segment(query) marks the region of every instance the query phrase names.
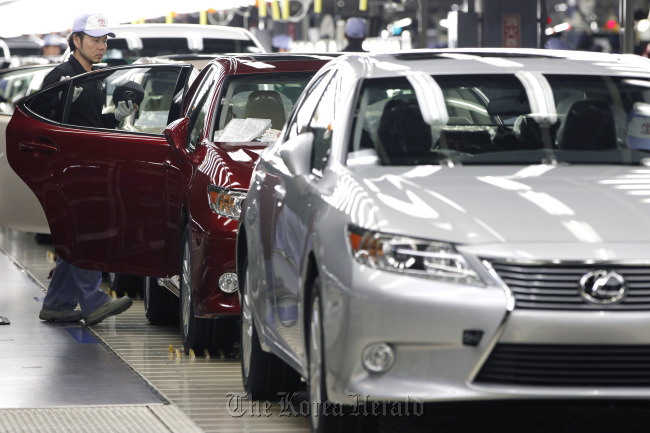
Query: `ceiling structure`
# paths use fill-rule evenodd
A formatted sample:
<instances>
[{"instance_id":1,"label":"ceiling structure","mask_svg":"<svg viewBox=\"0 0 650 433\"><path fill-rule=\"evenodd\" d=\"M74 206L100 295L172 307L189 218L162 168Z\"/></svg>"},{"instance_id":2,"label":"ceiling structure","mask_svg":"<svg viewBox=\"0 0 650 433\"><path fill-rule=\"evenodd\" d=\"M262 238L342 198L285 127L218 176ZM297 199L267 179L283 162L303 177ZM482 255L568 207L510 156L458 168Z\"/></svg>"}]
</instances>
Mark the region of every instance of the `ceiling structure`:
<instances>
[{"instance_id":1,"label":"ceiling structure","mask_svg":"<svg viewBox=\"0 0 650 433\"><path fill-rule=\"evenodd\" d=\"M0 37L8 37L26 34L45 34L51 32L68 32L73 18L70 11L88 12L90 8L105 14L111 23L122 23L167 16L171 11L179 14L211 9L210 23L241 25L247 27L256 23L257 10L254 6L256 0L158 0L154 2L138 2L123 0L116 0L94 4L88 0L63 0L56 2L49 0L0 0ZM296 21L307 21L309 27L317 26L322 18L328 16L328 20L340 21L350 16L362 16L368 19L370 35L377 35L392 22L405 18L413 19L409 31L416 34L423 28L431 38L446 31L440 24L451 10L481 9L481 5L500 0L289 0L290 10L297 17ZM618 20L622 2L633 0L539 0L555 24L567 18L569 11L578 10L584 19L593 19L601 24L610 19ZM266 0L269 16L266 20L283 22L282 16L271 17L272 2L277 1L281 8L286 0ZM246 14L233 15L229 10L245 10ZM318 4L323 12L315 16L314 8ZM639 10L639 14L647 13L647 5L644 11ZM360 5L367 5L364 11L360 10ZM427 19L420 22L423 13ZM637 5L645 2L635 0ZM27 15L31 19L23 19Z\"/></svg>"}]
</instances>

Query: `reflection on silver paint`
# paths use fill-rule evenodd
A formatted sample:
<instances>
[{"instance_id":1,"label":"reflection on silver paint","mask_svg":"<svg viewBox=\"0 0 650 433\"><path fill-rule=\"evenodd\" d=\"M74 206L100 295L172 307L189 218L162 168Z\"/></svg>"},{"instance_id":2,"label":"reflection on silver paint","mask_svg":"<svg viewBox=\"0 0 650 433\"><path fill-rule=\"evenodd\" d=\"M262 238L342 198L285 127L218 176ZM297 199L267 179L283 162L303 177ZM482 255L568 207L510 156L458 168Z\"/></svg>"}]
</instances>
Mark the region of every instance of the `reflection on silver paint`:
<instances>
[{"instance_id":1,"label":"reflection on silver paint","mask_svg":"<svg viewBox=\"0 0 650 433\"><path fill-rule=\"evenodd\" d=\"M621 190L627 194L633 196L638 196L641 203L650 203L650 198L645 198L645 196L650 196L650 170L644 169L640 169L632 171L633 174L624 175L617 178L600 181L600 184L608 185L612 185L614 189Z\"/></svg>"},{"instance_id":2,"label":"reflection on silver paint","mask_svg":"<svg viewBox=\"0 0 650 433\"><path fill-rule=\"evenodd\" d=\"M561 216L564 215L573 216L575 212L559 200L547 193L543 193L532 191L526 191L524 192L519 192L520 196L536 205L551 215Z\"/></svg>"},{"instance_id":3,"label":"reflection on silver paint","mask_svg":"<svg viewBox=\"0 0 650 433\"><path fill-rule=\"evenodd\" d=\"M415 217L426 219L436 219L440 217L439 213L434 210L430 205L411 191L407 190L404 191L405 199L400 199L393 196L380 193L377 195L377 199L381 200L386 205L396 210Z\"/></svg>"},{"instance_id":4,"label":"reflection on silver paint","mask_svg":"<svg viewBox=\"0 0 650 433\"><path fill-rule=\"evenodd\" d=\"M479 179L478 180L497 187L502 189L514 191L527 191L531 189L531 187L520 182L512 180L508 177L494 176L480 176L476 178Z\"/></svg>"},{"instance_id":5,"label":"reflection on silver paint","mask_svg":"<svg viewBox=\"0 0 650 433\"><path fill-rule=\"evenodd\" d=\"M575 212L568 206L556 198L547 193L534 192L530 186L513 180L509 177L485 176L477 177L478 180L503 189L517 192L519 196L531 202L543 210L550 215L559 216L574 216ZM603 240L588 222L573 220L560 222L579 242L595 243ZM536 169L538 170L523 172L529 175L536 173L537 176L545 173L549 170ZM519 176L523 171L519 171Z\"/></svg>"},{"instance_id":6,"label":"reflection on silver paint","mask_svg":"<svg viewBox=\"0 0 650 433\"><path fill-rule=\"evenodd\" d=\"M346 172L341 170L338 174L337 184L334 190L330 196L324 196L323 201L341 211L350 215L351 222L363 227L369 227L376 224L376 214L378 209L364 189L353 177Z\"/></svg>"},{"instance_id":7,"label":"reflection on silver paint","mask_svg":"<svg viewBox=\"0 0 650 433\"><path fill-rule=\"evenodd\" d=\"M587 223L583 221L570 220L568 221L563 221L562 224L580 241L582 242L595 243L603 241L596 231Z\"/></svg>"},{"instance_id":8,"label":"reflection on silver paint","mask_svg":"<svg viewBox=\"0 0 650 433\"><path fill-rule=\"evenodd\" d=\"M401 177L409 179L423 177L427 177L433 175L443 169L441 166L425 165L417 166L402 174Z\"/></svg>"}]
</instances>

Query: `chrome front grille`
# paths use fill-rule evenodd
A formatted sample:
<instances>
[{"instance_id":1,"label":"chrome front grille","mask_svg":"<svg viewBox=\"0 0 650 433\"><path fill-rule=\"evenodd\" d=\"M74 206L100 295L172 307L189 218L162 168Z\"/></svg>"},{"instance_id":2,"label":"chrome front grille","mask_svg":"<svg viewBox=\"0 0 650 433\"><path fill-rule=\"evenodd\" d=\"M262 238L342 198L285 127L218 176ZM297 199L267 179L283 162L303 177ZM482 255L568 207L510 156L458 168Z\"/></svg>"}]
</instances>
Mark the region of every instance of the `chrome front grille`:
<instances>
[{"instance_id":1,"label":"chrome front grille","mask_svg":"<svg viewBox=\"0 0 650 433\"><path fill-rule=\"evenodd\" d=\"M650 387L650 346L646 345L545 345L523 344L498 344L494 349L481 369L475 380L476 383L506 385L568 387Z\"/></svg>"},{"instance_id":2,"label":"chrome front grille","mask_svg":"<svg viewBox=\"0 0 650 433\"><path fill-rule=\"evenodd\" d=\"M490 262L497 274L511 290L516 300L516 308L524 309L563 310L650 310L650 266L622 265L607 265L597 264L591 265L543 264L539 265L498 262ZM581 296L579 282L583 275L596 270L614 271L625 279L628 287L628 293L620 303L604 305L593 304L588 302Z\"/></svg>"}]
</instances>

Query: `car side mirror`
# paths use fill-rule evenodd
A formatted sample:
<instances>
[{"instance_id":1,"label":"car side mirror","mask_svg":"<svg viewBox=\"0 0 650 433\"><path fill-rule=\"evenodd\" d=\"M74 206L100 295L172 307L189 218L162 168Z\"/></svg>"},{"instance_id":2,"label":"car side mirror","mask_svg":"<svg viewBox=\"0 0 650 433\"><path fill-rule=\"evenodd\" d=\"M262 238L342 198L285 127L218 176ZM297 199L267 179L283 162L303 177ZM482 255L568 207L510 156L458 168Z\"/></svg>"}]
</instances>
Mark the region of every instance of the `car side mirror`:
<instances>
[{"instance_id":1,"label":"car side mirror","mask_svg":"<svg viewBox=\"0 0 650 433\"><path fill-rule=\"evenodd\" d=\"M174 150L179 152L186 153L187 137L189 118L183 117L172 122L163 131L167 141Z\"/></svg>"},{"instance_id":2,"label":"car side mirror","mask_svg":"<svg viewBox=\"0 0 650 433\"><path fill-rule=\"evenodd\" d=\"M287 167L294 176L303 176L309 174L311 171L311 157L313 149L314 139L314 134L310 132L306 133L303 133L289 140L282 145L282 149L280 151L280 156Z\"/></svg>"}]
</instances>

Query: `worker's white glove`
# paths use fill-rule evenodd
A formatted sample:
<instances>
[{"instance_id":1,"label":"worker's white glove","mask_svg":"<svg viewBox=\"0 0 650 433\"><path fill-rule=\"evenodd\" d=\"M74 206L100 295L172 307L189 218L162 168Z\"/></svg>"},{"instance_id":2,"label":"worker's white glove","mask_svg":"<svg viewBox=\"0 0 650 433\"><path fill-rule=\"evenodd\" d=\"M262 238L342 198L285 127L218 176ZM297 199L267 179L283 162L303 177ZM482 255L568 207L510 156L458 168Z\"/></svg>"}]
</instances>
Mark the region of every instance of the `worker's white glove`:
<instances>
[{"instance_id":1,"label":"worker's white glove","mask_svg":"<svg viewBox=\"0 0 650 433\"><path fill-rule=\"evenodd\" d=\"M117 120L120 121L124 120L127 117L133 114L138 108L136 104L129 100L128 103L124 101L120 101L117 106L114 113Z\"/></svg>"},{"instance_id":2,"label":"worker's white glove","mask_svg":"<svg viewBox=\"0 0 650 433\"><path fill-rule=\"evenodd\" d=\"M78 98L83 90L83 88L81 87L75 87L74 90L73 95L72 102L75 102ZM72 77L69 76L62 76L59 81L63 81Z\"/></svg>"}]
</instances>

